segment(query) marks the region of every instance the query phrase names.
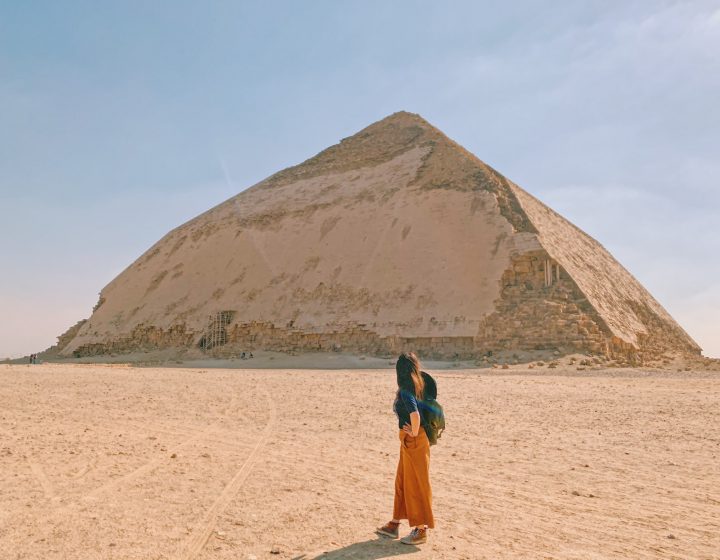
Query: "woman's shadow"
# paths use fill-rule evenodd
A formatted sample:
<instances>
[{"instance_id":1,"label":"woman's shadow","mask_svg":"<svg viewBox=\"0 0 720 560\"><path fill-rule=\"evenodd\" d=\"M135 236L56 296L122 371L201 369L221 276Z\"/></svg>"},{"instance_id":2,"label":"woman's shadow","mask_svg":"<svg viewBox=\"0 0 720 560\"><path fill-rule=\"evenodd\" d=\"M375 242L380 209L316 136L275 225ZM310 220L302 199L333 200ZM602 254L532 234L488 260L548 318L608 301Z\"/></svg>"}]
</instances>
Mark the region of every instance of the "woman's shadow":
<instances>
[{"instance_id":1,"label":"woman's shadow","mask_svg":"<svg viewBox=\"0 0 720 560\"><path fill-rule=\"evenodd\" d=\"M421 549L416 546L402 544L397 541L378 536L377 538L352 544L338 549L325 552L311 557L305 554L291 558L293 560L330 560L351 559L374 560L386 558L417 552Z\"/></svg>"}]
</instances>

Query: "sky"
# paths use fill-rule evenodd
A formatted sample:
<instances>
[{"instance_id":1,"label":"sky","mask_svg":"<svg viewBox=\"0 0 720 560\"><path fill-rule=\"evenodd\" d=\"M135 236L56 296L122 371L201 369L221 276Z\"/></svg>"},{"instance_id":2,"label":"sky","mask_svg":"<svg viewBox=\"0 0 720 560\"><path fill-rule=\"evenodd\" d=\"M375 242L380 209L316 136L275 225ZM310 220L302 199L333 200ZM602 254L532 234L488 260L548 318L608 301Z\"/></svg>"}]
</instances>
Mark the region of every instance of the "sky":
<instances>
[{"instance_id":1,"label":"sky","mask_svg":"<svg viewBox=\"0 0 720 560\"><path fill-rule=\"evenodd\" d=\"M89 316L101 288L171 229L281 169L300 162L398 109L417 113L598 240L651 292L711 357L720 355L720 1L625 0L621 1L359 1L343 0L227 2L143 1L0 2L0 360L46 349L72 324Z\"/></svg>"}]
</instances>

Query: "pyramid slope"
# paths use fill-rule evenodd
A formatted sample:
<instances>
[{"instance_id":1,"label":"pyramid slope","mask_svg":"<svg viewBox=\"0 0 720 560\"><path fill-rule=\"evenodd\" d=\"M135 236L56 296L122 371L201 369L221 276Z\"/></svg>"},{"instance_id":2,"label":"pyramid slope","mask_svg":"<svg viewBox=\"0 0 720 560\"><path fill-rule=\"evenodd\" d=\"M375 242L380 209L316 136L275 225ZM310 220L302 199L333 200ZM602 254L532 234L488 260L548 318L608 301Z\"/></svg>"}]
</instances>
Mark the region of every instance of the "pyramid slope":
<instances>
[{"instance_id":1,"label":"pyramid slope","mask_svg":"<svg viewBox=\"0 0 720 560\"><path fill-rule=\"evenodd\" d=\"M265 348L291 351L337 349L382 353L409 346L440 357L518 347L566 347L604 352L637 350L651 330L674 331L658 344L671 349L687 348L689 338L637 283L631 296L649 309L650 317L660 317L662 326L627 312L628 306L612 309L627 293L610 299L597 296L597 284L586 280L582 257L590 264L605 249L568 223L548 218L542 205L418 116L402 112L381 120L303 163L281 171L170 232L103 289L98 307L61 352L66 355L100 354L152 347L198 347L231 353L243 349ZM564 273L554 283L545 286L543 269L551 261ZM585 255L561 250L567 240L583 239Z\"/></svg>"},{"instance_id":2,"label":"pyramid slope","mask_svg":"<svg viewBox=\"0 0 720 560\"><path fill-rule=\"evenodd\" d=\"M641 345L641 339L651 336L669 336L675 344L685 345L688 352L700 352L700 347L673 319L642 285L598 242L518 186L511 183L514 192L538 232L539 241L551 257L557 261L577 284L614 336L633 346Z\"/></svg>"}]
</instances>

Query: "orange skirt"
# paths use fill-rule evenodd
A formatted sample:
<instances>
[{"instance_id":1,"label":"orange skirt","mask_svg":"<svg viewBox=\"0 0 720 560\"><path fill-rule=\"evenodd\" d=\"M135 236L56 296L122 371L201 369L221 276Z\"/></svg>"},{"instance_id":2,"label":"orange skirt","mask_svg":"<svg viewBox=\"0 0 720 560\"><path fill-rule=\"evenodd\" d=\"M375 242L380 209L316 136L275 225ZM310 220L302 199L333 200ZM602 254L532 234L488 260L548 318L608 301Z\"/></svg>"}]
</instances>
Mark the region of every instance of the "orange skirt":
<instances>
[{"instance_id":1,"label":"orange skirt","mask_svg":"<svg viewBox=\"0 0 720 560\"><path fill-rule=\"evenodd\" d=\"M407 519L411 527L425 525L434 529L434 521L431 504L432 496L429 475L430 445L425 430L421 427L417 437L413 437L402 430L398 431L401 444L399 461L396 473L393 518L399 520Z\"/></svg>"}]
</instances>

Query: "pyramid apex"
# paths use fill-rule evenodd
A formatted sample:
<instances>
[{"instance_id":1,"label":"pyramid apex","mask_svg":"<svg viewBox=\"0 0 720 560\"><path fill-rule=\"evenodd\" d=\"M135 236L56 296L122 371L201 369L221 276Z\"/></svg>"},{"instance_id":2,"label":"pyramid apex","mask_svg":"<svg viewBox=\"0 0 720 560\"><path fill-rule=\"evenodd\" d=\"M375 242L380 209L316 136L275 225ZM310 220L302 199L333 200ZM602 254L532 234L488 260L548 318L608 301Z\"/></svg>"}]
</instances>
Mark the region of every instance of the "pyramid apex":
<instances>
[{"instance_id":1,"label":"pyramid apex","mask_svg":"<svg viewBox=\"0 0 720 560\"><path fill-rule=\"evenodd\" d=\"M338 143L326 149L298 165L280 171L254 187L268 187L308 178L331 172L335 173L378 164L391 159L411 149L440 142L451 142L443 133L417 114L405 111L398 111L379 120L350 136L344 138Z\"/></svg>"},{"instance_id":2,"label":"pyramid apex","mask_svg":"<svg viewBox=\"0 0 720 560\"><path fill-rule=\"evenodd\" d=\"M364 129L358 132L357 135L361 135L369 133L381 133L386 130L409 129L420 129L424 136L430 133L433 135L444 135L443 133L418 114L402 110L391 114L371 124Z\"/></svg>"},{"instance_id":3,"label":"pyramid apex","mask_svg":"<svg viewBox=\"0 0 720 560\"><path fill-rule=\"evenodd\" d=\"M380 121L377 122L414 122L422 124L429 124L428 121L418 114L403 110L400 110L389 115Z\"/></svg>"}]
</instances>

